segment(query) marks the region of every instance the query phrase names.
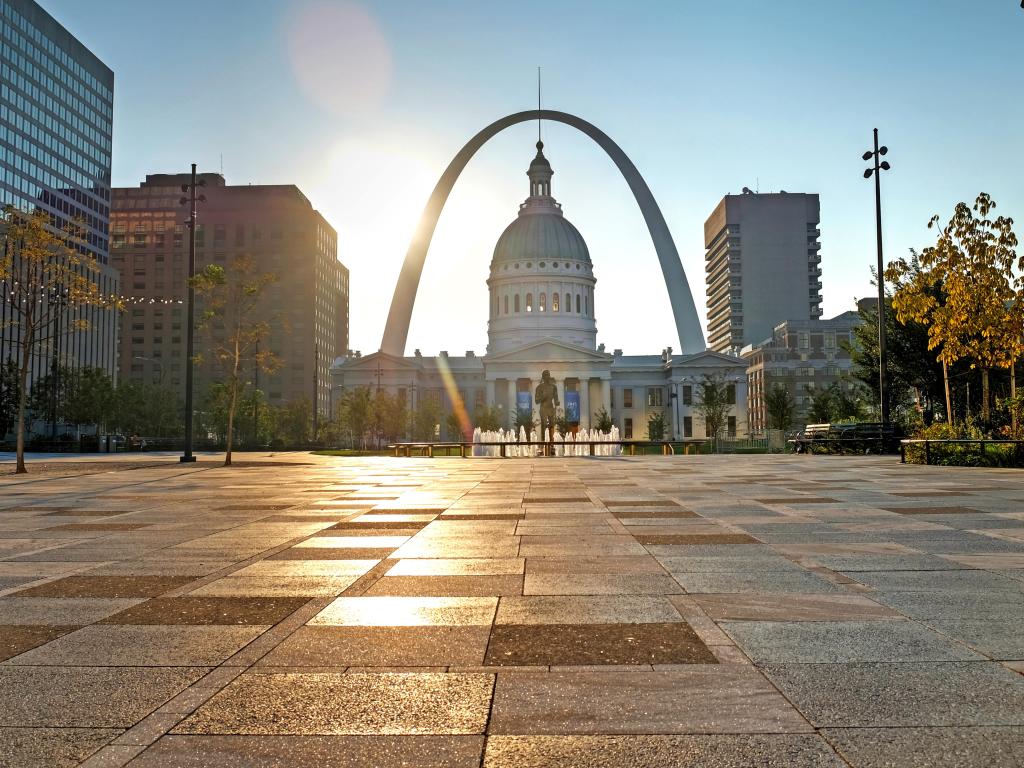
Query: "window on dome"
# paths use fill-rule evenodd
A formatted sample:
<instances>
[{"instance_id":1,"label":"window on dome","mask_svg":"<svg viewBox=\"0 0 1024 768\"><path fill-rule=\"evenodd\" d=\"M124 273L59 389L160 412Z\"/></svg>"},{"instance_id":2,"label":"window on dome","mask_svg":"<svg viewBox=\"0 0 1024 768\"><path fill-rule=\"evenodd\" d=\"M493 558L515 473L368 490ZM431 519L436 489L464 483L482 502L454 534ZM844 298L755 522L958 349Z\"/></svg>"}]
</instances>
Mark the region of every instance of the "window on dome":
<instances>
[{"instance_id":1,"label":"window on dome","mask_svg":"<svg viewBox=\"0 0 1024 768\"><path fill-rule=\"evenodd\" d=\"M566 292L565 297L564 312L571 313L571 294Z\"/></svg>"},{"instance_id":2,"label":"window on dome","mask_svg":"<svg viewBox=\"0 0 1024 768\"><path fill-rule=\"evenodd\" d=\"M588 296L584 296L584 314L585 316L589 316Z\"/></svg>"},{"instance_id":3,"label":"window on dome","mask_svg":"<svg viewBox=\"0 0 1024 768\"><path fill-rule=\"evenodd\" d=\"M533 312L533 293L526 293L526 312Z\"/></svg>"},{"instance_id":4,"label":"window on dome","mask_svg":"<svg viewBox=\"0 0 1024 768\"><path fill-rule=\"evenodd\" d=\"M552 312L559 313L559 295L557 292L552 294Z\"/></svg>"},{"instance_id":5,"label":"window on dome","mask_svg":"<svg viewBox=\"0 0 1024 768\"><path fill-rule=\"evenodd\" d=\"M526 264L526 268L532 268L532 262L527 262Z\"/></svg>"},{"instance_id":6,"label":"window on dome","mask_svg":"<svg viewBox=\"0 0 1024 768\"><path fill-rule=\"evenodd\" d=\"M546 263L542 261L542 262L539 263L539 267L541 268L545 268L546 264Z\"/></svg>"},{"instance_id":7,"label":"window on dome","mask_svg":"<svg viewBox=\"0 0 1024 768\"><path fill-rule=\"evenodd\" d=\"M542 292L539 295L538 311L542 312L546 312L546 293Z\"/></svg>"},{"instance_id":8,"label":"window on dome","mask_svg":"<svg viewBox=\"0 0 1024 768\"><path fill-rule=\"evenodd\" d=\"M504 314L508 315L509 311L509 302L507 294L504 298Z\"/></svg>"},{"instance_id":9,"label":"window on dome","mask_svg":"<svg viewBox=\"0 0 1024 768\"><path fill-rule=\"evenodd\" d=\"M518 314L521 310L520 301L520 297L517 293L514 297L514 312Z\"/></svg>"},{"instance_id":10,"label":"window on dome","mask_svg":"<svg viewBox=\"0 0 1024 768\"><path fill-rule=\"evenodd\" d=\"M577 294L576 297L576 313L580 315L581 309L581 298L579 294Z\"/></svg>"}]
</instances>

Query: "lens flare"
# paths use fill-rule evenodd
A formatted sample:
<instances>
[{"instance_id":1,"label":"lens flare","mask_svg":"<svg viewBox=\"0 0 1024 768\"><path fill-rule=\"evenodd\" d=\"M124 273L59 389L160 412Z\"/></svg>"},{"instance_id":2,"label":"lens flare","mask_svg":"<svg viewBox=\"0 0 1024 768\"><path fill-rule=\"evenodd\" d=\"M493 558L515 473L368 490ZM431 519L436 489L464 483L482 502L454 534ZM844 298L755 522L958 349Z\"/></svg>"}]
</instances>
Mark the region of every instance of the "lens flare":
<instances>
[{"instance_id":1,"label":"lens flare","mask_svg":"<svg viewBox=\"0 0 1024 768\"><path fill-rule=\"evenodd\" d=\"M389 43L374 18L357 3L317 0L300 6L294 13L287 32L287 46L293 72L302 90L312 101L336 116L353 117L374 112L388 91L391 79L392 61Z\"/></svg>"},{"instance_id":2,"label":"lens flare","mask_svg":"<svg viewBox=\"0 0 1024 768\"><path fill-rule=\"evenodd\" d=\"M439 373L452 405L453 412L457 418L462 436L465 441L471 441L473 429L466 407L451 370L447 359L439 355L436 360Z\"/></svg>"}]
</instances>

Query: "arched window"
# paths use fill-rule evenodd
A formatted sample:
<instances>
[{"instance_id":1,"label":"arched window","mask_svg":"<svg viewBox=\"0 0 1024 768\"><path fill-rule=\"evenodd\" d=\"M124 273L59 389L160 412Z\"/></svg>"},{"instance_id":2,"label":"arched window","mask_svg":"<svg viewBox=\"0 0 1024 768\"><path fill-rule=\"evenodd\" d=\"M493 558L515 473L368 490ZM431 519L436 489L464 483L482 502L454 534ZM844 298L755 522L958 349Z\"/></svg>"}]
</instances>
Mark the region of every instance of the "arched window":
<instances>
[{"instance_id":1,"label":"arched window","mask_svg":"<svg viewBox=\"0 0 1024 768\"><path fill-rule=\"evenodd\" d=\"M556 292L552 294L552 312L559 313L559 294Z\"/></svg>"},{"instance_id":2,"label":"arched window","mask_svg":"<svg viewBox=\"0 0 1024 768\"><path fill-rule=\"evenodd\" d=\"M565 298L564 311L568 313L572 311L571 297L571 293L566 293Z\"/></svg>"},{"instance_id":3,"label":"arched window","mask_svg":"<svg viewBox=\"0 0 1024 768\"><path fill-rule=\"evenodd\" d=\"M584 314L585 316L589 316L588 300L588 296L584 296Z\"/></svg>"},{"instance_id":4,"label":"arched window","mask_svg":"<svg viewBox=\"0 0 1024 768\"><path fill-rule=\"evenodd\" d=\"M521 310L520 296L517 293L514 297L514 312L518 314Z\"/></svg>"},{"instance_id":5,"label":"arched window","mask_svg":"<svg viewBox=\"0 0 1024 768\"><path fill-rule=\"evenodd\" d=\"M533 311L533 297L532 293L526 293L526 312L528 313Z\"/></svg>"},{"instance_id":6,"label":"arched window","mask_svg":"<svg viewBox=\"0 0 1024 768\"><path fill-rule=\"evenodd\" d=\"M538 308L540 312L546 312L546 293L543 292L539 294L539 301Z\"/></svg>"},{"instance_id":7,"label":"arched window","mask_svg":"<svg viewBox=\"0 0 1024 768\"><path fill-rule=\"evenodd\" d=\"M576 294L576 313L579 314L581 313L581 298L579 294Z\"/></svg>"},{"instance_id":8,"label":"arched window","mask_svg":"<svg viewBox=\"0 0 1024 768\"><path fill-rule=\"evenodd\" d=\"M507 294L504 298L504 314L508 315L509 311L509 300Z\"/></svg>"}]
</instances>

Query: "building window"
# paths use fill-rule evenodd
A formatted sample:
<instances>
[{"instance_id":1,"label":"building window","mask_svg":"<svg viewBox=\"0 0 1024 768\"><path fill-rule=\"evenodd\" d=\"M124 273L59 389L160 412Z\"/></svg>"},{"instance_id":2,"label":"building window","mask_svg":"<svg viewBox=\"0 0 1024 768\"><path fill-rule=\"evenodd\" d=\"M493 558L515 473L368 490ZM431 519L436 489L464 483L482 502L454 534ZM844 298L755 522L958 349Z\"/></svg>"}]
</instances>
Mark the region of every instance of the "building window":
<instances>
[{"instance_id":1,"label":"building window","mask_svg":"<svg viewBox=\"0 0 1024 768\"><path fill-rule=\"evenodd\" d=\"M727 423L727 431L728 437L736 438L736 416L729 416Z\"/></svg>"},{"instance_id":2,"label":"building window","mask_svg":"<svg viewBox=\"0 0 1024 768\"><path fill-rule=\"evenodd\" d=\"M689 406L693 404L693 389L692 385L684 385L682 398L683 400L683 404Z\"/></svg>"},{"instance_id":3,"label":"building window","mask_svg":"<svg viewBox=\"0 0 1024 768\"><path fill-rule=\"evenodd\" d=\"M693 421L691 416L684 416L683 419L683 436L688 438L693 436Z\"/></svg>"},{"instance_id":4,"label":"building window","mask_svg":"<svg viewBox=\"0 0 1024 768\"><path fill-rule=\"evenodd\" d=\"M834 349L836 346L836 333L833 331L826 331L824 334L824 345L826 349Z\"/></svg>"},{"instance_id":5,"label":"building window","mask_svg":"<svg viewBox=\"0 0 1024 768\"><path fill-rule=\"evenodd\" d=\"M509 300L507 294L504 298L504 314L508 315L509 311Z\"/></svg>"},{"instance_id":6,"label":"building window","mask_svg":"<svg viewBox=\"0 0 1024 768\"><path fill-rule=\"evenodd\" d=\"M520 302L520 297L517 293L514 297L514 309L515 313L520 313L521 309Z\"/></svg>"},{"instance_id":7,"label":"building window","mask_svg":"<svg viewBox=\"0 0 1024 768\"><path fill-rule=\"evenodd\" d=\"M538 308L540 312L546 312L546 293L543 292L539 294L539 299Z\"/></svg>"},{"instance_id":8,"label":"building window","mask_svg":"<svg viewBox=\"0 0 1024 768\"><path fill-rule=\"evenodd\" d=\"M567 293L565 295L564 312L570 313L572 309L571 298L571 294Z\"/></svg>"},{"instance_id":9,"label":"building window","mask_svg":"<svg viewBox=\"0 0 1024 768\"><path fill-rule=\"evenodd\" d=\"M576 294L576 308L575 310L577 314L581 314L581 298L579 294Z\"/></svg>"},{"instance_id":10,"label":"building window","mask_svg":"<svg viewBox=\"0 0 1024 768\"><path fill-rule=\"evenodd\" d=\"M633 408L633 392L632 388L623 388L623 408Z\"/></svg>"},{"instance_id":11,"label":"building window","mask_svg":"<svg viewBox=\"0 0 1024 768\"><path fill-rule=\"evenodd\" d=\"M728 384L726 389L727 403L730 405L736 405L736 384Z\"/></svg>"},{"instance_id":12,"label":"building window","mask_svg":"<svg viewBox=\"0 0 1024 768\"><path fill-rule=\"evenodd\" d=\"M659 407L663 406L663 388L659 387L647 387L647 403L648 407Z\"/></svg>"},{"instance_id":13,"label":"building window","mask_svg":"<svg viewBox=\"0 0 1024 768\"><path fill-rule=\"evenodd\" d=\"M557 292L552 294L552 312L559 313L559 295Z\"/></svg>"},{"instance_id":14,"label":"building window","mask_svg":"<svg viewBox=\"0 0 1024 768\"><path fill-rule=\"evenodd\" d=\"M808 332L798 332L798 349L809 349L810 345L810 340Z\"/></svg>"},{"instance_id":15,"label":"building window","mask_svg":"<svg viewBox=\"0 0 1024 768\"><path fill-rule=\"evenodd\" d=\"M633 438L633 422L632 418L625 418L623 422L623 437L628 440Z\"/></svg>"},{"instance_id":16,"label":"building window","mask_svg":"<svg viewBox=\"0 0 1024 768\"><path fill-rule=\"evenodd\" d=\"M526 293L526 312L533 312L533 293Z\"/></svg>"}]
</instances>

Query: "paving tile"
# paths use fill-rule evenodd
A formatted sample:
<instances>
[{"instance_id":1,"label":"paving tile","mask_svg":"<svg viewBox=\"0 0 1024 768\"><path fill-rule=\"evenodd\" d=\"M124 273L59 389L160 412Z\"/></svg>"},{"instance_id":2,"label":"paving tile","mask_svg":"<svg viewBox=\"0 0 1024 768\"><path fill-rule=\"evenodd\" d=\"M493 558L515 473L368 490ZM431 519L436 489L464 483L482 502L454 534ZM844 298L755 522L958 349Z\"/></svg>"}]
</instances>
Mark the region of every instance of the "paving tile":
<instances>
[{"instance_id":1,"label":"paving tile","mask_svg":"<svg viewBox=\"0 0 1024 768\"><path fill-rule=\"evenodd\" d=\"M486 663L490 665L559 665L716 663L715 657L687 624L680 622L634 624L569 624L495 625L487 649Z\"/></svg>"},{"instance_id":2,"label":"paving tile","mask_svg":"<svg viewBox=\"0 0 1024 768\"><path fill-rule=\"evenodd\" d=\"M72 626L38 625L0 625L0 662L9 659L57 638L77 628Z\"/></svg>"},{"instance_id":3,"label":"paving tile","mask_svg":"<svg viewBox=\"0 0 1024 768\"><path fill-rule=\"evenodd\" d=\"M690 593L735 593L739 592L758 593L783 593L787 592L800 593L831 592L839 591L837 586L809 572L796 573L780 572L761 572L757 573L675 573L673 577Z\"/></svg>"},{"instance_id":4,"label":"paving tile","mask_svg":"<svg viewBox=\"0 0 1024 768\"><path fill-rule=\"evenodd\" d=\"M262 577L229 576L215 580L189 592L189 596L220 597L299 597L303 598L322 597L333 597L340 594L358 579L359 575L354 574L346 576L314 576L296 577L292 576Z\"/></svg>"},{"instance_id":5,"label":"paving tile","mask_svg":"<svg viewBox=\"0 0 1024 768\"><path fill-rule=\"evenodd\" d=\"M809 732L809 725L760 673L742 665L693 665L686 669L660 672L564 672L499 674L488 732L492 734L591 734L758 733Z\"/></svg>"},{"instance_id":6,"label":"paving tile","mask_svg":"<svg viewBox=\"0 0 1024 768\"><path fill-rule=\"evenodd\" d=\"M105 576L73 575L14 593L15 597L96 598L137 598L154 597L193 581L192 577L158 576Z\"/></svg>"},{"instance_id":7,"label":"paving tile","mask_svg":"<svg viewBox=\"0 0 1024 768\"><path fill-rule=\"evenodd\" d=\"M833 570L850 573L866 571L918 571L957 570L968 568L949 559L931 555L901 555L814 555L815 561Z\"/></svg>"},{"instance_id":8,"label":"paving tile","mask_svg":"<svg viewBox=\"0 0 1024 768\"><path fill-rule=\"evenodd\" d=\"M482 734L486 725L493 684L493 675L452 673L358 673L354 674L285 673L281 674L243 674L175 729L173 733L227 734Z\"/></svg>"},{"instance_id":9,"label":"paving tile","mask_svg":"<svg viewBox=\"0 0 1024 768\"><path fill-rule=\"evenodd\" d=\"M930 622L937 619L954 620L1002 621L1014 624L1024 624L1024 602L1019 594L1011 591L987 592L976 593L969 591L927 591L921 592L901 591L897 592L874 592L870 594L873 599L910 617Z\"/></svg>"},{"instance_id":10,"label":"paving tile","mask_svg":"<svg viewBox=\"0 0 1024 768\"><path fill-rule=\"evenodd\" d=\"M725 620L740 621L853 621L880 620L898 618L899 613L868 598L860 595L775 593L771 594L739 593L735 594L697 594L692 597L711 618L717 621Z\"/></svg>"},{"instance_id":11,"label":"paving tile","mask_svg":"<svg viewBox=\"0 0 1024 768\"><path fill-rule=\"evenodd\" d=\"M590 574L600 575L631 574L663 574L664 570L657 560L647 553L639 556L589 556L567 557L531 557L526 564L526 573L531 574L575 574L579 575Z\"/></svg>"},{"instance_id":12,"label":"paving tile","mask_svg":"<svg viewBox=\"0 0 1024 768\"><path fill-rule=\"evenodd\" d=\"M879 621L786 622L757 621L723 622L721 626L753 661L758 664L778 662L811 663L960 661L979 660L983 657L919 624L904 620Z\"/></svg>"},{"instance_id":13,"label":"paving tile","mask_svg":"<svg viewBox=\"0 0 1024 768\"><path fill-rule=\"evenodd\" d=\"M1013 580L990 572L974 570L950 570L948 571L881 571L856 573L856 580L879 591L888 592L904 591L917 592L966 592L970 593L1003 592L1016 593L1024 603L1024 586Z\"/></svg>"},{"instance_id":14,"label":"paving tile","mask_svg":"<svg viewBox=\"0 0 1024 768\"><path fill-rule=\"evenodd\" d=\"M762 768L769 766L792 768L842 768L847 764L838 758L829 744L816 735L786 734L782 735L573 736L492 736L488 738L483 768L621 768L628 766L639 768Z\"/></svg>"},{"instance_id":15,"label":"paving tile","mask_svg":"<svg viewBox=\"0 0 1024 768\"><path fill-rule=\"evenodd\" d=\"M84 728L42 728L0 727L0 765L15 767L44 766L51 768L71 768L78 765L102 746L115 738L122 732L118 729Z\"/></svg>"},{"instance_id":16,"label":"paving tile","mask_svg":"<svg viewBox=\"0 0 1024 768\"><path fill-rule=\"evenodd\" d=\"M440 576L392 576L390 571L365 591L367 595L445 596L486 596L519 595L523 594L523 577L519 575L474 576L470 575Z\"/></svg>"},{"instance_id":17,"label":"paving tile","mask_svg":"<svg viewBox=\"0 0 1024 768\"><path fill-rule=\"evenodd\" d=\"M731 534L727 533L709 534L686 534L654 535L638 533L634 535L638 543L645 545L711 545L750 544L757 543L757 539L745 534Z\"/></svg>"},{"instance_id":18,"label":"paving tile","mask_svg":"<svg viewBox=\"0 0 1024 768\"><path fill-rule=\"evenodd\" d=\"M737 557L700 557L673 556L658 558L664 569L672 573L733 573L756 572L805 572L801 566L781 556Z\"/></svg>"},{"instance_id":19,"label":"paving tile","mask_svg":"<svg viewBox=\"0 0 1024 768\"><path fill-rule=\"evenodd\" d=\"M490 630L490 626L434 626L306 626L297 630L260 661L261 665L306 667L355 666L389 667L398 666L420 667L425 666L478 666L483 664Z\"/></svg>"},{"instance_id":20,"label":"paving tile","mask_svg":"<svg viewBox=\"0 0 1024 768\"><path fill-rule=\"evenodd\" d=\"M306 598L280 597L217 597L197 596L191 595L152 599L104 619L104 624L151 625L274 625L295 611L307 602Z\"/></svg>"},{"instance_id":21,"label":"paving tile","mask_svg":"<svg viewBox=\"0 0 1024 768\"><path fill-rule=\"evenodd\" d=\"M679 614L666 597L624 595L620 596L543 596L501 597L495 624L567 624L648 623L678 622L682 620Z\"/></svg>"},{"instance_id":22,"label":"paving tile","mask_svg":"<svg viewBox=\"0 0 1024 768\"><path fill-rule=\"evenodd\" d=\"M419 597L397 596L367 596L363 597L339 597L311 620L309 625L332 626L410 626L443 625L457 626L488 625L492 623L498 601L497 597Z\"/></svg>"},{"instance_id":23,"label":"paving tile","mask_svg":"<svg viewBox=\"0 0 1024 768\"><path fill-rule=\"evenodd\" d=\"M614 595L625 594L648 595L666 595L684 592L682 588L672 577L664 573L600 574L581 574L563 573L545 574L528 573L523 584L522 594L531 595Z\"/></svg>"},{"instance_id":24,"label":"paving tile","mask_svg":"<svg viewBox=\"0 0 1024 768\"><path fill-rule=\"evenodd\" d=\"M131 763L131 768L208 768L215 765L224 768L291 768L295 766L315 766L319 768L478 768L483 745L483 736L457 735L347 736L343 735L271 736L245 736L231 735L197 736L170 735L163 738Z\"/></svg>"},{"instance_id":25,"label":"paving tile","mask_svg":"<svg viewBox=\"0 0 1024 768\"><path fill-rule=\"evenodd\" d=\"M326 561L337 561L352 560L361 558L370 559L382 559L390 556L395 549L389 548L347 548L341 549L335 548L293 547L276 553L267 558L270 561L292 560L305 561L321 560Z\"/></svg>"},{"instance_id":26,"label":"paving tile","mask_svg":"<svg viewBox=\"0 0 1024 768\"><path fill-rule=\"evenodd\" d=\"M90 532L107 532L132 531L149 527L149 524L129 523L71 523L47 528L42 530L51 531Z\"/></svg>"},{"instance_id":27,"label":"paving tile","mask_svg":"<svg viewBox=\"0 0 1024 768\"><path fill-rule=\"evenodd\" d=\"M63 667L14 666L0 665L0 726L100 728L127 728L201 677L208 670L200 668Z\"/></svg>"},{"instance_id":28,"label":"paving tile","mask_svg":"<svg viewBox=\"0 0 1024 768\"><path fill-rule=\"evenodd\" d=\"M67 634L34 650L28 651L10 660L11 664L62 666L80 665L98 667L188 667L211 666L220 664L265 631L266 627L160 626L127 626L93 625Z\"/></svg>"},{"instance_id":29,"label":"paving tile","mask_svg":"<svg viewBox=\"0 0 1024 768\"><path fill-rule=\"evenodd\" d=\"M1024 660L1024 619L1010 620L1006 617L986 621L968 620L931 619L928 623L937 630L972 647L991 658L1002 660Z\"/></svg>"},{"instance_id":30,"label":"paving tile","mask_svg":"<svg viewBox=\"0 0 1024 768\"><path fill-rule=\"evenodd\" d=\"M888 768L892 766L921 766L931 768L1017 768L1024 764L1024 727L985 727L963 728L951 727L947 728L860 728L854 729L828 728L823 734L850 763L858 768Z\"/></svg>"},{"instance_id":31,"label":"paving tile","mask_svg":"<svg viewBox=\"0 0 1024 768\"><path fill-rule=\"evenodd\" d=\"M883 509L903 515L928 515L969 514L981 514L980 510L962 506L934 506L917 505L913 506L883 507Z\"/></svg>"},{"instance_id":32,"label":"paving tile","mask_svg":"<svg viewBox=\"0 0 1024 768\"><path fill-rule=\"evenodd\" d=\"M524 573L525 560L521 558L453 558L439 559L401 559L388 572L388 577L401 576L467 576L516 575Z\"/></svg>"},{"instance_id":33,"label":"paving tile","mask_svg":"<svg viewBox=\"0 0 1024 768\"><path fill-rule=\"evenodd\" d=\"M994 662L961 662L923 663L773 664L764 667L764 671L794 705L815 725L821 727L889 727L924 726L1024 725L1024 678Z\"/></svg>"}]
</instances>

